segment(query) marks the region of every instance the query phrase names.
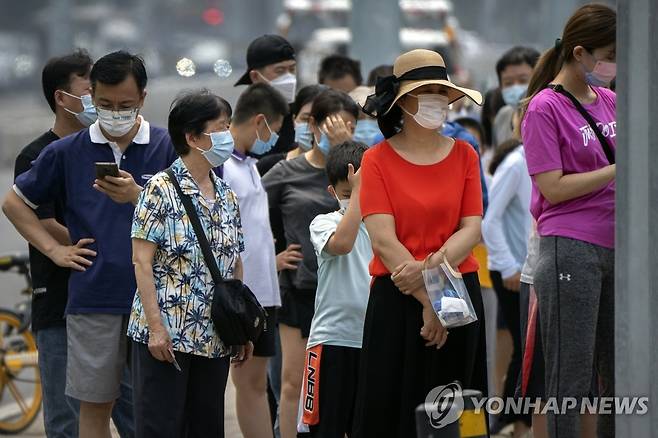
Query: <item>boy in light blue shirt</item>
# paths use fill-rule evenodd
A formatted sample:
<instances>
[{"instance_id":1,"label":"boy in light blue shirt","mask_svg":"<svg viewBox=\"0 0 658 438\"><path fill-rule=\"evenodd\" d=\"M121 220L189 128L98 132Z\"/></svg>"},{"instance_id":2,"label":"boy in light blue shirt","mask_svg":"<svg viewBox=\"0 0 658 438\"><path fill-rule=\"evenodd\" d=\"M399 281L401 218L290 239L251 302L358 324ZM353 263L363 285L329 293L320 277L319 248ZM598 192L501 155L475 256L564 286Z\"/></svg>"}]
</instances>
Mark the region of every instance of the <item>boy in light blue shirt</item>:
<instances>
[{"instance_id":1,"label":"boy in light blue shirt","mask_svg":"<svg viewBox=\"0 0 658 438\"><path fill-rule=\"evenodd\" d=\"M328 190L337 200L339 211L317 216L310 225L310 235L318 260L318 285L315 304L315 311L308 340L301 405L303 415L299 431L310 431L310 436L343 436L351 431L357 384L359 359L371 277L367 267L373 256L370 240L362 220L359 201L360 181L359 169L363 153L367 150L367 146L359 142L348 141L331 149L327 158L326 170L330 184ZM319 378L322 374L322 386Z\"/></svg>"}]
</instances>

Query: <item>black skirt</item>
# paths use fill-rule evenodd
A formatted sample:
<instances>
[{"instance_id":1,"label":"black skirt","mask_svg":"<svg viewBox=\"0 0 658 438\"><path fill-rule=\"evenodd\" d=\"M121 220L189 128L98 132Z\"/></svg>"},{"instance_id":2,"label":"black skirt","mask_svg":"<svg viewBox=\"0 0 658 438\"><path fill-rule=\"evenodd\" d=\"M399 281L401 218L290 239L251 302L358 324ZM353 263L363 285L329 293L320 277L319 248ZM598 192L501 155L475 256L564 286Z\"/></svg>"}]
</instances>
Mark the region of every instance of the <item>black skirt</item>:
<instances>
[{"instance_id":1,"label":"black skirt","mask_svg":"<svg viewBox=\"0 0 658 438\"><path fill-rule=\"evenodd\" d=\"M479 390L487 397L487 373L484 310L477 272L463 275L468 291L479 320L463 327L450 329L446 343L439 351L434 347L425 347L426 342L419 333L423 325L422 306L415 298L402 294L389 277L378 277L374 279L371 289L365 322L353 433L353 437L360 438L371 437L375 438L388 437L410 438L416 436L415 417L415 408L425 401L427 394L436 386L459 381L463 388Z\"/></svg>"}]
</instances>

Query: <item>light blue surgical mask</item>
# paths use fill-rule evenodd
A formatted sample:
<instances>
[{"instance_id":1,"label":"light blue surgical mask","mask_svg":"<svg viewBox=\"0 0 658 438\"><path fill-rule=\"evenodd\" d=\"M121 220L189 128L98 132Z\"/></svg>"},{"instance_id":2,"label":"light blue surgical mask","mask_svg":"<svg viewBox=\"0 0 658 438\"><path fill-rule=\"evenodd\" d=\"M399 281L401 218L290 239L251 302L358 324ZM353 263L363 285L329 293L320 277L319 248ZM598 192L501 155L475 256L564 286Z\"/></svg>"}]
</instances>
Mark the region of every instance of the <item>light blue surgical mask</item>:
<instances>
[{"instance_id":1,"label":"light blue surgical mask","mask_svg":"<svg viewBox=\"0 0 658 438\"><path fill-rule=\"evenodd\" d=\"M68 96L76 98L80 100L83 106L83 111L78 113L77 113L67 108L63 108L68 112L74 115L78 120L84 127L88 127L92 125L97 119L97 112L92 100L91 94L87 94L80 96L76 96L65 91L59 90Z\"/></svg>"},{"instance_id":2,"label":"light blue surgical mask","mask_svg":"<svg viewBox=\"0 0 658 438\"><path fill-rule=\"evenodd\" d=\"M331 147L329 140L326 134L322 133L319 141L318 142L316 138L317 145L321 152L326 156L327 156Z\"/></svg>"},{"instance_id":3,"label":"light blue surgical mask","mask_svg":"<svg viewBox=\"0 0 658 438\"><path fill-rule=\"evenodd\" d=\"M297 123L295 126L295 141L302 150L307 151L312 148L313 136L308 123Z\"/></svg>"},{"instance_id":4,"label":"light blue surgical mask","mask_svg":"<svg viewBox=\"0 0 658 438\"><path fill-rule=\"evenodd\" d=\"M208 133L203 133L211 138L212 147L208 150L204 150L200 148L197 148L207 160L213 168L221 165L229 159L234 149L234 141L230 131L226 130L227 131L220 131Z\"/></svg>"},{"instance_id":5,"label":"light blue surgical mask","mask_svg":"<svg viewBox=\"0 0 658 438\"><path fill-rule=\"evenodd\" d=\"M371 146L375 143L376 139L383 135L381 132L378 125L377 120L369 119L358 120L356 125L355 130L353 137L354 140L366 144L367 146Z\"/></svg>"},{"instance_id":6,"label":"light blue surgical mask","mask_svg":"<svg viewBox=\"0 0 658 438\"><path fill-rule=\"evenodd\" d=\"M502 96L505 104L510 106L517 107L519 103L526 93L527 92L528 84L516 84L502 88Z\"/></svg>"},{"instance_id":7,"label":"light blue surgical mask","mask_svg":"<svg viewBox=\"0 0 658 438\"><path fill-rule=\"evenodd\" d=\"M263 155L270 151L274 146L278 140L279 137L277 133L273 132L270 128L268 123L266 119L264 119L267 128L270 134L268 141L263 141L259 135L258 130L256 130L256 135L257 137L252 146L250 150L251 153L257 155Z\"/></svg>"}]
</instances>

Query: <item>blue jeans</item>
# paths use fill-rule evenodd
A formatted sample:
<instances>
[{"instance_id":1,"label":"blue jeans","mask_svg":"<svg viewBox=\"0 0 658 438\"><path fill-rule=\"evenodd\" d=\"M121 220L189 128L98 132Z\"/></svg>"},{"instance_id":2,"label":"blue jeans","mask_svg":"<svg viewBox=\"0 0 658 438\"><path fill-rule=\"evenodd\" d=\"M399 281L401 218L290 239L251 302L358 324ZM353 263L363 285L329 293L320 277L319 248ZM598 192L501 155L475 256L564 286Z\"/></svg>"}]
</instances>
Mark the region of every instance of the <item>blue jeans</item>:
<instances>
[{"instance_id":1,"label":"blue jeans","mask_svg":"<svg viewBox=\"0 0 658 438\"><path fill-rule=\"evenodd\" d=\"M65 326L42 329L36 332L36 341L39 354L38 358L42 385L44 424L46 435L50 438L78 438L79 401L65 395L67 352L67 336ZM132 387L129 369L126 367L121 384L121 394L113 409L112 416L113 421L119 433L122 438L134 438L133 408L132 401Z\"/></svg>"},{"instance_id":2,"label":"blue jeans","mask_svg":"<svg viewBox=\"0 0 658 438\"><path fill-rule=\"evenodd\" d=\"M43 410L44 424L46 435L51 438L78 438L78 425L79 405L78 401L65 395L67 351L67 336L65 326L37 330L36 335L36 342L39 353L38 358L41 379L43 398Z\"/></svg>"}]
</instances>

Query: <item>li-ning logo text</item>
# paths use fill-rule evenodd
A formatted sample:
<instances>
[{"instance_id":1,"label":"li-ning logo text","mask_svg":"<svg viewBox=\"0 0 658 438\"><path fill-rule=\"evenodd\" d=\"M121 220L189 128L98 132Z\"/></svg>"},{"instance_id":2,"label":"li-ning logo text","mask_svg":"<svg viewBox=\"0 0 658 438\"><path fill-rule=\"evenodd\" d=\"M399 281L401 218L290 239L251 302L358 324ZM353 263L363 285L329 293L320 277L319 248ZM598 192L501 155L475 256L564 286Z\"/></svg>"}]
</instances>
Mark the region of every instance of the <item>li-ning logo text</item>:
<instances>
[{"instance_id":1,"label":"li-ning logo text","mask_svg":"<svg viewBox=\"0 0 658 438\"><path fill-rule=\"evenodd\" d=\"M314 409L314 404L315 396L314 392L316 380L316 374L318 355L313 351L309 351L308 356L307 367L308 375L306 381L307 388L306 392L306 396L304 402L304 408L311 413Z\"/></svg>"},{"instance_id":2,"label":"li-ning logo text","mask_svg":"<svg viewBox=\"0 0 658 438\"><path fill-rule=\"evenodd\" d=\"M597 123L597 127L605 138L616 138L616 120L608 123ZM596 134L590 125L586 124L578 129L581 133L583 141L583 146L586 148L591 140L596 140L597 138Z\"/></svg>"}]
</instances>

